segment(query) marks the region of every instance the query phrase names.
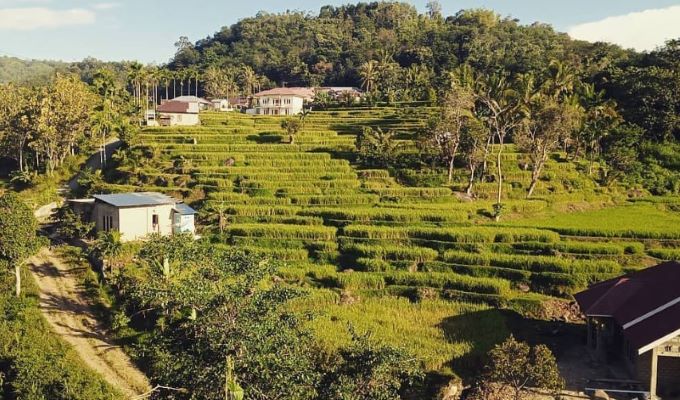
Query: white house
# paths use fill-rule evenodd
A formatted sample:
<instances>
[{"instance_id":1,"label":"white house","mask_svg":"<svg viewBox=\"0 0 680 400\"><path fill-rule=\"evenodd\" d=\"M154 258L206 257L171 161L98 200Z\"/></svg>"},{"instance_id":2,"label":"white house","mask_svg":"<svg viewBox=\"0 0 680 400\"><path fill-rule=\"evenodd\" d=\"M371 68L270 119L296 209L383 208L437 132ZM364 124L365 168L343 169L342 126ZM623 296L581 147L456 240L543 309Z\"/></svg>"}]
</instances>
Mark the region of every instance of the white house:
<instances>
[{"instance_id":1,"label":"white house","mask_svg":"<svg viewBox=\"0 0 680 400\"><path fill-rule=\"evenodd\" d=\"M105 231L116 230L121 233L121 240L126 241L138 240L154 233L166 236L182 233L188 233L195 234L194 216L197 212L190 207L164 194L152 192L136 192L115 194L96 195L91 199L72 201L72 207L79 213L89 212L90 220L95 223L95 231Z\"/></svg>"},{"instance_id":2,"label":"white house","mask_svg":"<svg viewBox=\"0 0 680 400\"><path fill-rule=\"evenodd\" d=\"M227 99L212 99L211 102L213 109L217 111L232 111L233 109L230 105L229 100Z\"/></svg>"},{"instance_id":3,"label":"white house","mask_svg":"<svg viewBox=\"0 0 680 400\"><path fill-rule=\"evenodd\" d=\"M252 114L263 115L295 115L302 112L305 103L314 100L315 92L313 88L297 87L290 88L278 88L262 91L253 96L255 101L254 108L247 111Z\"/></svg>"},{"instance_id":4,"label":"white house","mask_svg":"<svg viewBox=\"0 0 680 400\"><path fill-rule=\"evenodd\" d=\"M198 102L193 102L174 100L174 99L162 103L157 109L159 123L163 126L191 126L200 124L199 113L200 108Z\"/></svg>"}]
</instances>

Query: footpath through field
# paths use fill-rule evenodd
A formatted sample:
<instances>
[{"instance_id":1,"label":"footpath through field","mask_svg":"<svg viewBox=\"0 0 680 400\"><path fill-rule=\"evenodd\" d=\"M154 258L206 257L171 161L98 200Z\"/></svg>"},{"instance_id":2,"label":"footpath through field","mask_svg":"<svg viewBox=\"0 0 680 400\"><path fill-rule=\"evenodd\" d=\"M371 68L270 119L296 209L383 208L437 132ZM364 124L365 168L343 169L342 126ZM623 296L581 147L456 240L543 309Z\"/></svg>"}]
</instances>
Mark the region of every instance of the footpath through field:
<instances>
[{"instance_id":1,"label":"footpath through field","mask_svg":"<svg viewBox=\"0 0 680 400\"><path fill-rule=\"evenodd\" d=\"M54 331L74 348L86 365L98 373L110 384L119 390L127 398L133 398L151 390L148 380L133 364L125 352L108 337L106 330L97 320L94 308L84 292L79 279L80 272L77 267L71 266L50 250L45 249L30 259L28 265L39 287L40 297L40 309Z\"/></svg>"}]
</instances>

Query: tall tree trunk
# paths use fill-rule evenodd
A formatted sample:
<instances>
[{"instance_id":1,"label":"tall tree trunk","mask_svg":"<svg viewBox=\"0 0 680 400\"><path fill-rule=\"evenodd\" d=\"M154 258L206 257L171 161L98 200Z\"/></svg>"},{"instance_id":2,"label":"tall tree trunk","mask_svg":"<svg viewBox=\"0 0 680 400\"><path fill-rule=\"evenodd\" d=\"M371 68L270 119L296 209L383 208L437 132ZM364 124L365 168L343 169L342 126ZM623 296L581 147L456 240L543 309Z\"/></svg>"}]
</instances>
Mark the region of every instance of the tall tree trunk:
<instances>
[{"instance_id":1,"label":"tall tree trunk","mask_svg":"<svg viewBox=\"0 0 680 400\"><path fill-rule=\"evenodd\" d=\"M474 165L469 167L470 175L468 182L468 185L466 189L466 194L468 195L472 195L472 191L475 177L476 165L475 167Z\"/></svg>"},{"instance_id":2,"label":"tall tree trunk","mask_svg":"<svg viewBox=\"0 0 680 400\"><path fill-rule=\"evenodd\" d=\"M499 149L498 149L496 162L498 183L497 198L497 204L502 204L502 188L503 184L502 163L502 153L504 145L504 135L498 135L499 143ZM501 219L499 215L495 217L497 221Z\"/></svg>"},{"instance_id":3,"label":"tall tree trunk","mask_svg":"<svg viewBox=\"0 0 680 400\"><path fill-rule=\"evenodd\" d=\"M453 175L454 163L454 159L455 158L451 157L449 162L448 171L448 183L450 184L452 183Z\"/></svg>"},{"instance_id":4,"label":"tall tree trunk","mask_svg":"<svg viewBox=\"0 0 680 400\"><path fill-rule=\"evenodd\" d=\"M527 198L527 199L531 198L532 195L534 191L538 181L538 177L540 173L536 170L532 171L532 177L530 185L528 189Z\"/></svg>"},{"instance_id":5,"label":"tall tree trunk","mask_svg":"<svg viewBox=\"0 0 680 400\"><path fill-rule=\"evenodd\" d=\"M15 290L15 294L16 298L21 296L21 265L19 262L15 262L15 281L16 285Z\"/></svg>"}]
</instances>

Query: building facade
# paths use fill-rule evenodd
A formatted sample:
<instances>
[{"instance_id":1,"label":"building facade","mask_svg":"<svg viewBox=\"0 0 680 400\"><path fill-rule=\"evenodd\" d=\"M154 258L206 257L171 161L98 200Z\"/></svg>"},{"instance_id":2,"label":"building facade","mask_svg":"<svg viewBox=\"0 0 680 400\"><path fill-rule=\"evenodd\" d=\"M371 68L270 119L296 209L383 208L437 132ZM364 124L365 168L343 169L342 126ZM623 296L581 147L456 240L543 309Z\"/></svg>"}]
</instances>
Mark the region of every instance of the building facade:
<instances>
[{"instance_id":1,"label":"building facade","mask_svg":"<svg viewBox=\"0 0 680 400\"><path fill-rule=\"evenodd\" d=\"M174 100L163 102L157 109L158 116L157 121L162 126L192 126L200 124L199 113L200 110L199 103L195 102L189 102Z\"/></svg>"},{"instance_id":2,"label":"building facade","mask_svg":"<svg viewBox=\"0 0 680 400\"><path fill-rule=\"evenodd\" d=\"M622 277L609 280L593 285L586 291L576 294L575 298L587 320L587 343L599 359L603 361L623 364L630 373L632 379L638 380L647 391L651 399L680 397L680 262L667 262Z\"/></svg>"},{"instance_id":3,"label":"building facade","mask_svg":"<svg viewBox=\"0 0 680 400\"><path fill-rule=\"evenodd\" d=\"M145 192L129 193L98 195L93 196L93 199L72 201L72 206L76 211L87 216L94 223L97 232L115 230L121 232L121 240L126 241L140 240L151 234L159 234L165 236L183 233L195 234L195 228L194 217L197 212L190 207L170 197L160 193Z\"/></svg>"},{"instance_id":4,"label":"building facade","mask_svg":"<svg viewBox=\"0 0 680 400\"><path fill-rule=\"evenodd\" d=\"M314 88L308 88L294 87L292 88L277 88L263 91L258 93L253 96L254 100L254 107L248 112L256 115L268 115L277 116L296 115L301 113L304 109L304 105L314 99Z\"/></svg>"}]
</instances>

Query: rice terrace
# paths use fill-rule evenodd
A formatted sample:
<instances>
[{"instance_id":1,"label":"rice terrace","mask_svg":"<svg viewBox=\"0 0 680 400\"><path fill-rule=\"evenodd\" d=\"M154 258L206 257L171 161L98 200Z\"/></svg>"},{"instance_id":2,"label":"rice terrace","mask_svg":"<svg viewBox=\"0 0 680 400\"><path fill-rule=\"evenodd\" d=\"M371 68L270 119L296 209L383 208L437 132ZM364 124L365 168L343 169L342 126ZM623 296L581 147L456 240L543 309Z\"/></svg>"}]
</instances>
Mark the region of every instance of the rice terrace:
<instances>
[{"instance_id":1,"label":"rice terrace","mask_svg":"<svg viewBox=\"0 0 680 400\"><path fill-rule=\"evenodd\" d=\"M319 12L286 10L268 1L271 12L250 12L195 43L182 35L168 63L125 61L42 61L0 56L0 352L0 399L248 399L361 400L680 399L680 96L679 39L658 39L647 21L650 48L584 34L587 20L563 33L561 19L528 25L485 8L455 9L445 1L321 5ZM120 18L130 4L126 1L70 10ZM679 6L649 6L617 18L675 12ZM511 2L520 16L531 1ZM0 15L20 12L0 4ZM591 20L607 16L596 6ZM566 14L571 5L549 6ZM67 12L44 6L44 14Z\"/></svg>"}]
</instances>

